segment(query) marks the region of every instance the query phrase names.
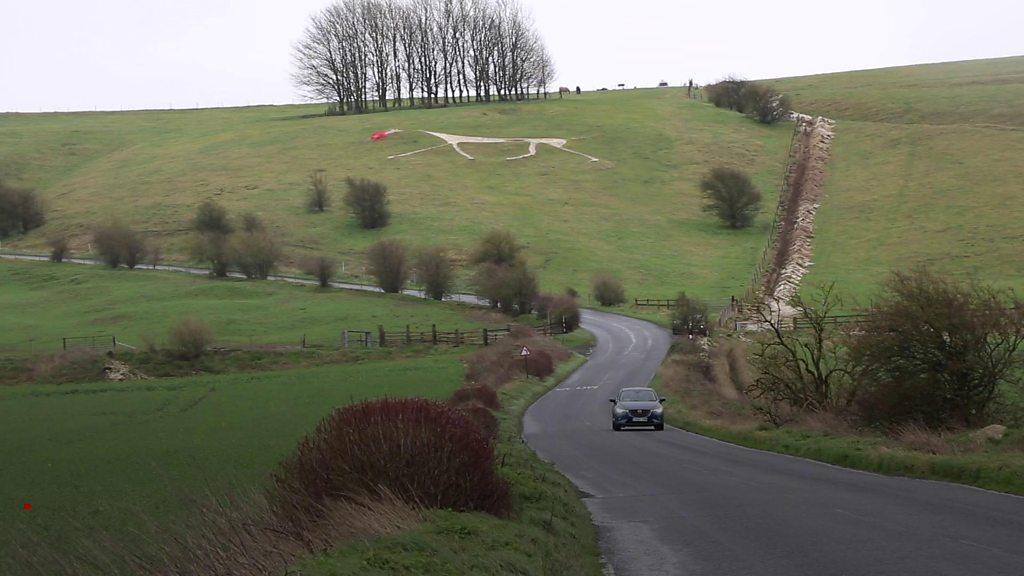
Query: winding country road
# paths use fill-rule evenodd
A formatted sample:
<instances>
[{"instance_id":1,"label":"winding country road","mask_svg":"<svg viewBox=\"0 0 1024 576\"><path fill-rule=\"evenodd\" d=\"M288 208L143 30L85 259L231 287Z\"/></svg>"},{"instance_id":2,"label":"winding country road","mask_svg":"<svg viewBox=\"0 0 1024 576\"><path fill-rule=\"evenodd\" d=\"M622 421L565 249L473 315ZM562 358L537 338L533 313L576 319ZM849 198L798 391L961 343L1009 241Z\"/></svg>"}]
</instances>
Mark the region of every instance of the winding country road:
<instances>
[{"instance_id":1,"label":"winding country road","mask_svg":"<svg viewBox=\"0 0 1024 576\"><path fill-rule=\"evenodd\" d=\"M599 530L603 553L617 576L678 575L775 575L780 576L893 575L1024 576L1024 498L945 483L875 475L796 458L734 446L669 427L664 431L611 431L609 398L624 386L644 386L653 377L671 342L667 331L644 321L586 310L582 325L598 337L589 361L561 385L536 402L526 413L523 432L529 445L571 479L582 492Z\"/></svg>"}]
</instances>

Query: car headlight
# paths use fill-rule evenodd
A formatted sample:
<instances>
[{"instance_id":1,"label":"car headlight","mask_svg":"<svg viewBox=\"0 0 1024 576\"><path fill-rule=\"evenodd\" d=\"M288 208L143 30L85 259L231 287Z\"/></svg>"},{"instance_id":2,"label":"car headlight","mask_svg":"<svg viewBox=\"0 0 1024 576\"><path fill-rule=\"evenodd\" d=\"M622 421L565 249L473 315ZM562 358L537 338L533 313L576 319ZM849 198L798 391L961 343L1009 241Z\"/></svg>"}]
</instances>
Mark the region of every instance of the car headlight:
<instances>
[{"instance_id":1,"label":"car headlight","mask_svg":"<svg viewBox=\"0 0 1024 576\"><path fill-rule=\"evenodd\" d=\"M618 404L614 405L613 410L615 414L622 414L628 411L627 409Z\"/></svg>"},{"instance_id":2,"label":"car headlight","mask_svg":"<svg viewBox=\"0 0 1024 576\"><path fill-rule=\"evenodd\" d=\"M663 406L659 404L659 405L652 409L652 413L659 414L663 413Z\"/></svg>"}]
</instances>

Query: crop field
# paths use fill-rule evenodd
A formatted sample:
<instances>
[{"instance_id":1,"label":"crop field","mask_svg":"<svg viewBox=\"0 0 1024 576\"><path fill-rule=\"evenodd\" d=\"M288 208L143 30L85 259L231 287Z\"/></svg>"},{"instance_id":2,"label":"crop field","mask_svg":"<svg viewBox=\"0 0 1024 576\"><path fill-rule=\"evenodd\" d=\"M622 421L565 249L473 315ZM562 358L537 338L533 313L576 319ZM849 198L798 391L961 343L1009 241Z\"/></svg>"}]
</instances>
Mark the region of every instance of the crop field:
<instances>
[{"instance_id":1,"label":"crop field","mask_svg":"<svg viewBox=\"0 0 1024 576\"><path fill-rule=\"evenodd\" d=\"M793 96L795 108L805 113L822 114L838 120L824 200L818 214L814 244L814 266L804 285L836 281L843 295L864 304L888 271L926 264L948 275L973 275L986 282L1024 290L1024 202L1020 202L1024 172L1024 57L1018 57L792 78L773 82Z\"/></svg>"},{"instance_id":2,"label":"crop field","mask_svg":"<svg viewBox=\"0 0 1024 576\"><path fill-rule=\"evenodd\" d=\"M321 289L269 281L218 280L186 274L145 270L112 270L95 266L0 260L0 309L4 310L4 328L0 333L0 350L4 353L54 352L60 348L63 336L111 335L128 344L140 347L147 339L158 345L163 343L172 325L189 315L206 320L219 344L277 344L298 345L304 334L310 344L339 346L343 330L375 330L379 324L393 330L409 324L429 331L432 323L446 330L483 328L487 313L452 303L431 303L413 297Z\"/></svg>"},{"instance_id":3,"label":"crop field","mask_svg":"<svg viewBox=\"0 0 1024 576\"><path fill-rule=\"evenodd\" d=\"M24 115L0 115L0 175L13 184L38 188L50 208L48 224L4 247L42 250L49 235L69 233L79 254L89 250L90 228L115 216L160 241L170 260L185 260L190 218L199 202L213 197L234 213L257 211L283 242L290 260L325 251L345 262L347 279L365 279L362 255L368 245L384 237L401 238L413 246L442 244L463 258L483 233L498 226L510 229L521 239L545 289L560 291L571 285L586 295L594 272L607 271L622 275L630 296L669 297L681 290L714 299L742 292L764 241L787 154L792 125L763 126L743 117L689 99L677 88L587 94L561 99L325 118L319 105L198 110ZM700 210L699 176L718 163L747 169L765 194L764 213L751 230L729 231ZM470 162L448 147L390 161L387 157L439 144L439 139L418 132L402 132L373 144L371 133L392 128L478 136L568 138L568 147L602 159L598 162L541 145L536 157L505 161L527 152L527 144L469 144L464 148L478 159ZM345 176L376 178L388 185L394 219L384 231L361 231L340 203ZM308 177L314 169L325 169L335 204L326 214L310 214L303 208Z\"/></svg>"},{"instance_id":4,"label":"crop field","mask_svg":"<svg viewBox=\"0 0 1024 576\"><path fill-rule=\"evenodd\" d=\"M59 549L80 538L100 540L101 534L126 543L144 523L183 518L193 501L261 485L302 436L333 408L376 395L446 398L462 383L463 367L457 355L440 353L419 359L339 365L297 370L123 383L100 383L69 386L21 386L0 388L0 549L2 559L7 546L27 546L26 537L47 540Z\"/></svg>"}]
</instances>

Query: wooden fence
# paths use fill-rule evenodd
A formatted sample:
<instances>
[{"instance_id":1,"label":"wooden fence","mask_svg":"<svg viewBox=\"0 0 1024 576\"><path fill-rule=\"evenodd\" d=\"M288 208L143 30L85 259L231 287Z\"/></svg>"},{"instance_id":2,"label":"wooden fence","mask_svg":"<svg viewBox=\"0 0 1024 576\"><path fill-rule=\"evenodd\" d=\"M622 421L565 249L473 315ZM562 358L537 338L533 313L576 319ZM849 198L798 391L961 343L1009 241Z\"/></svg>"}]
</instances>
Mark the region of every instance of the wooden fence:
<instances>
[{"instance_id":1,"label":"wooden fence","mask_svg":"<svg viewBox=\"0 0 1024 576\"><path fill-rule=\"evenodd\" d=\"M412 345L488 346L508 337L512 331L512 324L495 328L440 330L435 324L428 330L413 329L411 325L396 329L389 329L380 324L376 331L356 330L346 330L342 332L342 344L343 348L358 347L396 347ZM553 322L531 326L539 335L548 336L566 333L566 328L562 322ZM302 348L313 347L303 337Z\"/></svg>"}]
</instances>

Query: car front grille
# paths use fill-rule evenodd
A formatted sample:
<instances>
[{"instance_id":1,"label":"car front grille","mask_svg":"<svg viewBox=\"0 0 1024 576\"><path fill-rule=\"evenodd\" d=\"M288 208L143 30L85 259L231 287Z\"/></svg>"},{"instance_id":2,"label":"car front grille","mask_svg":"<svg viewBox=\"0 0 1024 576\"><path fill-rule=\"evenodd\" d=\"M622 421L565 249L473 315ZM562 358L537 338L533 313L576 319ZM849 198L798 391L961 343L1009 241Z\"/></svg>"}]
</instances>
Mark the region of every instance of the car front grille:
<instances>
[{"instance_id":1,"label":"car front grille","mask_svg":"<svg viewBox=\"0 0 1024 576\"><path fill-rule=\"evenodd\" d=\"M632 410L629 410L629 414L633 417L646 417L650 415L651 411L644 409L636 409Z\"/></svg>"}]
</instances>

